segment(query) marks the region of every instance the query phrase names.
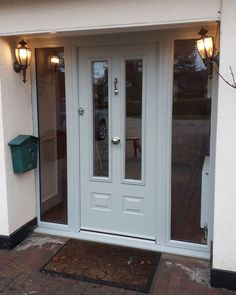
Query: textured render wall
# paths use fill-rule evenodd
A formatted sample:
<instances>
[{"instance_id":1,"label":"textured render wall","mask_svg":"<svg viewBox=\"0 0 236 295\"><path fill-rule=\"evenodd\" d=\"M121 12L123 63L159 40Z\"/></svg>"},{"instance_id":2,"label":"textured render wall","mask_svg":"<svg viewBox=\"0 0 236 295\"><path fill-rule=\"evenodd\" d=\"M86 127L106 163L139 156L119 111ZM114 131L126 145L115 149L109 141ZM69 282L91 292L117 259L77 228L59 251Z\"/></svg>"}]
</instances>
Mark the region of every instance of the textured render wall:
<instances>
[{"instance_id":1,"label":"textured render wall","mask_svg":"<svg viewBox=\"0 0 236 295\"><path fill-rule=\"evenodd\" d=\"M236 90L228 86L220 79L219 84L218 109L217 134L216 152L215 197L213 245L213 267L216 268L236 271ZM235 56L236 38L235 30L236 24L235 12L236 12L236 0L224 0L223 5L221 29L220 71L229 81L233 81L230 74L229 66L231 65L236 76L236 60Z\"/></svg>"},{"instance_id":2,"label":"textured render wall","mask_svg":"<svg viewBox=\"0 0 236 295\"><path fill-rule=\"evenodd\" d=\"M5 217L0 217L5 219L0 226L0 234L7 234L11 233L27 222L35 217L35 183L34 172L32 171L22 175L13 174L12 167L10 150L7 143L14 137L19 134L32 134L33 127L32 123L31 88L29 76L26 84L23 83L21 74L16 74L12 68L13 60L12 55L16 41L12 39L12 41L0 38L0 67L1 99L0 104L2 112L0 114L0 164L1 170L0 175L2 174L0 189L0 203L8 207L8 222L6 219L7 215L5 213ZM1 131L1 123L3 128L4 132ZM2 209L0 205L0 210Z\"/></svg>"},{"instance_id":3,"label":"textured render wall","mask_svg":"<svg viewBox=\"0 0 236 295\"><path fill-rule=\"evenodd\" d=\"M3 123L3 119L2 98L2 93L1 80L0 82L0 235L7 235L9 234L8 213L7 201L6 184L6 179L5 160L5 151L4 140ZM0 57L2 52L1 47L2 49L2 43L0 39ZM0 78L2 75L2 70L3 70L0 65Z\"/></svg>"},{"instance_id":4,"label":"textured render wall","mask_svg":"<svg viewBox=\"0 0 236 295\"><path fill-rule=\"evenodd\" d=\"M193 0L104 0L42 0L38 1L26 0L0 0L0 35L19 34L25 33L82 30L105 28L136 27L134 26L193 22L218 19L221 0L205 0L202 9L199 1Z\"/></svg>"}]
</instances>

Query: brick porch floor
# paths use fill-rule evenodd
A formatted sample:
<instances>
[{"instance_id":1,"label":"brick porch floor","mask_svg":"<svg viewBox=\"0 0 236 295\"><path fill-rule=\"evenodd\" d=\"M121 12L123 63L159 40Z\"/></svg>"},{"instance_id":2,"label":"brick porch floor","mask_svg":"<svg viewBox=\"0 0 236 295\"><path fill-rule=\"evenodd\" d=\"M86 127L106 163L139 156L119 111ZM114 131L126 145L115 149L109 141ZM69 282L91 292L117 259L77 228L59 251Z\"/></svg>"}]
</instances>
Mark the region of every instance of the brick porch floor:
<instances>
[{"instance_id":1,"label":"brick porch floor","mask_svg":"<svg viewBox=\"0 0 236 295\"><path fill-rule=\"evenodd\" d=\"M82 295L105 295L112 294L137 295L142 293L100 285L60 278L53 277L39 272L39 270L59 248L67 239L36 234L33 234L26 240L17 247L11 251L5 250L0 250L0 294L13 295L15 294L20 295L39 294L46 295L50 294L57 295L61 295L66 294L71 295L75 294ZM209 288L209 265L207 261L172 255L163 254L157 271L155 276L150 294L154 295L205 295L236 294L236 292L220 289Z\"/></svg>"}]
</instances>

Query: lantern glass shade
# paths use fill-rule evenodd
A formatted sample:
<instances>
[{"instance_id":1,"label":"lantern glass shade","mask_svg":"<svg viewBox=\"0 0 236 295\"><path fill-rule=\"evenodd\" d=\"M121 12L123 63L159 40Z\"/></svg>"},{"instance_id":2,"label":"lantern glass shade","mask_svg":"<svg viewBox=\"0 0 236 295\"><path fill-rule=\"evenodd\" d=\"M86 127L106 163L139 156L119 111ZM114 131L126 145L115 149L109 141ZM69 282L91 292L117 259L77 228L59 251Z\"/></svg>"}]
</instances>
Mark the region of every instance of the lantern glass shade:
<instances>
[{"instance_id":1,"label":"lantern glass shade","mask_svg":"<svg viewBox=\"0 0 236 295\"><path fill-rule=\"evenodd\" d=\"M19 47L21 48L16 48L15 51L16 61L17 59L18 64L22 66L27 68L29 66L31 59L31 49L27 48L25 48Z\"/></svg>"},{"instance_id":2,"label":"lantern glass shade","mask_svg":"<svg viewBox=\"0 0 236 295\"><path fill-rule=\"evenodd\" d=\"M200 55L202 59L209 58L207 59L211 59L213 57L214 51L214 47L213 38L211 37L204 37L198 40L197 41L197 48Z\"/></svg>"}]
</instances>

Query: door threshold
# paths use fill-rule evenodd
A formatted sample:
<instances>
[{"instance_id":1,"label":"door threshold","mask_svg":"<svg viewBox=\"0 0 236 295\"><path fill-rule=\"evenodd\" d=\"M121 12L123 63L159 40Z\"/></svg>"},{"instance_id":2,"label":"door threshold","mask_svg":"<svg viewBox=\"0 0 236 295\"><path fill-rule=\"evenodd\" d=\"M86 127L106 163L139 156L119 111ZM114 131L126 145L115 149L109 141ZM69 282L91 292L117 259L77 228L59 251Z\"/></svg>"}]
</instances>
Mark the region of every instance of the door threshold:
<instances>
[{"instance_id":1,"label":"door threshold","mask_svg":"<svg viewBox=\"0 0 236 295\"><path fill-rule=\"evenodd\" d=\"M134 236L125 234L118 232L104 232L101 230L97 230L91 229L81 228L80 233L95 233L100 234L113 236L122 237L130 239L135 239L139 240L150 241L155 242L155 238L153 237L151 238L143 236Z\"/></svg>"},{"instance_id":2,"label":"door threshold","mask_svg":"<svg viewBox=\"0 0 236 295\"><path fill-rule=\"evenodd\" d=\"M210 254L208 250L204 248L204 249L196 251L196 250L189 249L172 246L167 245L163 245L157 242L149 240L140 240L142 239L128 237L111 235L111 234L98 233L86 231L82 231L78 232L74 231L66 231L62 230L43 227L38 227L33 231L36 233L58 236L77 239L97 242L123 246L142 249L147 250L178 255L204 259L209 260L210 258Z\"/></svg>"}]
</instances>

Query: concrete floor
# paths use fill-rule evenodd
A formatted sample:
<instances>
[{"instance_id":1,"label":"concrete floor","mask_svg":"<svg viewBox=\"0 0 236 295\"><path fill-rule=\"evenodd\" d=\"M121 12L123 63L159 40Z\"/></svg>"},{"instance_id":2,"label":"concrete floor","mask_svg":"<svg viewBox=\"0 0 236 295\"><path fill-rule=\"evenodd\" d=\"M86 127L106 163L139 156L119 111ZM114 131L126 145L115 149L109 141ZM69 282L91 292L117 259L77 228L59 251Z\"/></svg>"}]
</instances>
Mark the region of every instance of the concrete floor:
<instances>
[{"instance_id":1,"label":"concrete floor","mask_svg":"<svg viewBox=\"0 0 236 295\"><path fill-rule=\"evenodd\" d=\"M59 295L66 294L71 295L75 294L82 295L114 295L118 294L129 295L137 295L142 293L116 288L68 279L54 277L49 275L40 273L39 270L65 242L67 239L57 237L35 234L33 234L13 250L0 250L0 294L9 295L23 295L36 294L49 295L47 294ZM236 292L220 289L214 289L209 286L209 265L208 261L172 255L163 254L152 285L152 288L149 294L156 295L219 295L236 294Z\"/></svg>"}]
</instances>

